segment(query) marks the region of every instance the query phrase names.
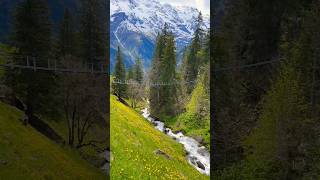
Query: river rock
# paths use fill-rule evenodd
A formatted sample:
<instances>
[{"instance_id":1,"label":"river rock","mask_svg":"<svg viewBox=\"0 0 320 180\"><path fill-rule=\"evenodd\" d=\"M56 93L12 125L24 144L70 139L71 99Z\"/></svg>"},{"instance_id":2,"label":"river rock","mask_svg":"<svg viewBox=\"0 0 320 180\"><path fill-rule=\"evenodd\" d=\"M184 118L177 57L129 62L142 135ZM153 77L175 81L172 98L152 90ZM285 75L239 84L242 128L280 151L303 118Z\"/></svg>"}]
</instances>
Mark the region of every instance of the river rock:
<instances>
[{"instance_id":1,"label":"river rock","mask_svg":"<svg viewBox=\"0 0 320 180\"><path fill-rule=\"evenodd\" d=\"M201 144L203 144L204 140L203 138L199 136L195 136L194 139Z\"/></svg>"},{"instance_id":2,"label":"river rock","mask_svg":"<svg viewBox=\"0 0 320 180\"><path fill-rule=\"evenodd\" d=\"M181 134L186 134L184 130L176 130L178 131L173 131L174 134L183 133Z\"/></svg>"},{"instance_id":3,"label":"river rock","mask_svg":"<svg viewBox=\"0 0 320 180\"><path fill-rule=\"evenodd\" d=\"M206 156L208 153L204 146L203 146L197 150L198 153L203 156Z\"/></svg>"},{"instance_id":4,"label":"river rock","mask_svg":"<svg viewBox=\"0 0 320 180\"><path fill-rule=\"evenodd\" d=\"M169 155L159 149L157 149L154 153L158 155L161 155L168 159L172 159Z\"/></svg>"},{"instance_id":5,"label":"river rock","mask_svg":"<svg viewBox=\"0 0 320 180\"><path fill-rule=\"evenodd\" d=\"M197 158L193 156L190 156L189 159L192 164L197 166L196 159L197 161Z\"/></svg>"},{"instance_id":6,"label":"river rock","mask_svg":"<svg viewBox=\"0 0 320 180\"><path fill-rule=\"evenodd\" d=\"M185 151L185 155L188 156L189 156L190 153L187 151Z\"/></svg>"},{"instance_id":7,"label":"river rock","mask_svg":"<svg viewBox=\"0 0 320 180\"><path fill-rule=\"evenodd\" d=\"M166 129L165 127L164 132L166 135L169 131L169 129L167 128Z\"/></svg>"},{"instance_id":8,"label":"river rock","mask_svg":"<svg viewBox=\"0 0 320 180\"><path fill-rule=\"evenodd\" d=\"M205 166L199 161L196 162L198 167L201 169L205 170Z\"/></svg>"},{"instance_id":9,"label":"river rock","mask_svg":"<svg viewBox=\"0 0 320 180\"><path fill-rule=\"evenodd\" d=\"M150 117L155 121L161 121L162 122L158 117L151 115L148 116Z\"/></svg>"}]
</instances>

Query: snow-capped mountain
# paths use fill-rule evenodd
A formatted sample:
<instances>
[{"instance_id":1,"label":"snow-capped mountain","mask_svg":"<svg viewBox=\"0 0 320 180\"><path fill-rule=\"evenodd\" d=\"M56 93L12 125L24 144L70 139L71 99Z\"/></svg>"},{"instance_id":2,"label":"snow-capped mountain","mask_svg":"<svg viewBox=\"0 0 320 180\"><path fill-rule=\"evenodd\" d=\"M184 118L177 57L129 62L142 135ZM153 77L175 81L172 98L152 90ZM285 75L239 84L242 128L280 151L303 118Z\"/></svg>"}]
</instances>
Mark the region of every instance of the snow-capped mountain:
<instances>
[{"instance_id":1,"label":"snow-capped mountain","mask_svg":"<svg viewBox=\"0 0 320 180\"><path fill-rule=\"evenodd\" d=\"M163 27L166 22L169 26L170 30L174 33L176 40L177 48L177 52L179 52L190 42L195 29L196 23L195 21L198 16L199 12L196 8L181 6L178 7L167 4L162 4L157 0L111 0L110 9L110 54L111 68L113 68L117 46L120 46L125 60L125 63L128 67L134 63L134 59L138 56L142 59L145 67L149 67L151 62L157 34ZM204 28L209 28L209 15L204 15Z\"/></svg>"}]
</instances>

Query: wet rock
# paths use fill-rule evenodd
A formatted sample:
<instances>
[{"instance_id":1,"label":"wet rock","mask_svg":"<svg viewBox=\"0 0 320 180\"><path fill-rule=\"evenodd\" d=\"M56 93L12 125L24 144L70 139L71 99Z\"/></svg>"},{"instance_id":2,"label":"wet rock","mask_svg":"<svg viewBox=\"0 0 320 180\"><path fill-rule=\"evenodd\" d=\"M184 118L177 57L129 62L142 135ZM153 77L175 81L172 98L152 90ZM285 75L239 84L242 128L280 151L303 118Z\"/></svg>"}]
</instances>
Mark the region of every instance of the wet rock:
<instances>
[{"instance_id":1,"label":"wet rock","mask_svg":"<svg viewBox=\"0 0 320 180\"><path fill-rule=\"evenodd\" d=\"M197 161L197 158L192 156L190 157L189 158L190 162L194 165L197 166L196 159Z\"/></svg>"},{"instance_id":2,"label":"wet rock","mask_svg":"<svg viewBox=\"0 0 320 180\"><path fill-rule=\"evenodd\" d=\"M183 130L177 130L172 132L175 134L182 133L182 134L186 134L187 133Z\"/></svg>"},{"instance_id":3,"label":"wet rock","mask_svg":"<svg viewBox=\"0 0 320 180\"><path fill-rule=\"evenodd\" d=\"M157 149L154 153L158 155L161 155L168 159L172 159L169 155L159 149Z\"/></svg>"},{"instance_id":4,"label":"wet rock","mask_svg":"<svg viewBox=\"0 0 320 180\"><path fill-rule=\"evenodd\" d=\"M187 151L185 151L185 155L188 156L190 153Z\"/></svg>"},{"instance_id":5,"label":"wet rock","mask_svg":"<svg viewBox=\"0 0 320 180\"><path fill-rule=\"evenodd\" d=\"M203 156L206 156L208 153L204 146L203 146L197 150L198 153Z\"/></svg>"},{"instance_id":6,"label":"wet rock","mask_svg":"<svg viewBox=\"0 0 320 180\"><path fill-rule=\"evenodd\" d=\"M205 166L199 161L196 162L198 167L203 170L205 170Z\"/></svg>"},{"instance_id":7,"label":"wet rock","mask_svg":"<svg viewBox=\"0 0 320 180\"><path fill-rule=\"evenodd\" d=\"M204 140L203 138L199 136L195 136L194 139L201 144L203 144Z\"/></svg>"},{"instance_id":8,"label":"wet rock","mask_svg":"<svg viewBox=\"0 0 320 180\"><path fill-rule=\"evenodd\" d=\"M148 116L150 117L155 121L162 121L157 117L152 115Z\"/></svg>"},{"instance_id":9,"label":"wet rock","mask_svg":"<svg viewBox=\"0 0 320 180\"><path fill-rule=\"evenodd\" d=\"M164 132L166 135L169 131L169 129L167 128L165 128Z\"/></svg>"}]
</instances>

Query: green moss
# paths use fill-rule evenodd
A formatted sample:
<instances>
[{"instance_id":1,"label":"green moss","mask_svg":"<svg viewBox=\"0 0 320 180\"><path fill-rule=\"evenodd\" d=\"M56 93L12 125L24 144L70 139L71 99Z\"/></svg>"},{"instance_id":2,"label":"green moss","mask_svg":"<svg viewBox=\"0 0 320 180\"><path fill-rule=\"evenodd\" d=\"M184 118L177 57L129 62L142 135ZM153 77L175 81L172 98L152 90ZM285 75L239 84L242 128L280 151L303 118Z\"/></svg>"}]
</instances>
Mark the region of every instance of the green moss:
<instances>
[{"instance_id":1,"label":"green moss","mask_svg":"<svg viewBox=\"0 0 320 180\"><path fill-rule=\"evenodd\" d=\"M111 122L111 148L112 152L111 159L111 175L112 179L182 179L209 179L209 177L201 174L187 162L183 146L164 134L157 130L138 113L117 101L115 96L111 96L111 116L110 114ZM169 155L171 159L165 157L154 153L157 149L159 149Z\"/></svg>"}]
</instances>

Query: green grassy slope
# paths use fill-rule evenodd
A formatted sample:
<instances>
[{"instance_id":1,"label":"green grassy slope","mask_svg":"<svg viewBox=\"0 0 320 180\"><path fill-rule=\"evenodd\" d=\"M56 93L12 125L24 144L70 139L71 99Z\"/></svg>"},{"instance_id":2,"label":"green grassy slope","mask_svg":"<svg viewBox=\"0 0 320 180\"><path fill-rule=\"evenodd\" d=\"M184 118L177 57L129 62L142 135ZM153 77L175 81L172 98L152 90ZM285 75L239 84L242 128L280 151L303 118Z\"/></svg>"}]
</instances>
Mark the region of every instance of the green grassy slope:
<instances>
[{"instance_id":1,"label":"green grassy slope","mask_svg":"<svg viewBox=\"0 0 320 180\"><path fill-rule=\"evenodd\" d=\"M88 132L88 133L85 138L85 143L90 140L105 141L105 143L100 143L96 144L99 149L103 149L107 147L107 128L98 124L93 124ZM77 150L81 155L83 159L87 160L91 164L97 167L99 167L104 159L105 158L101 157L100 153L97 152L96 147L92 146L85 146ZM67 120L63 119L63 116L59 121L55 121L39 115L40 118L45 122L52 128L53 128L55 132L61 136L67 143L68 140L68 129ZM77 144L77 139L76 142Z\"/></svg>"},{"instance_id":2,"label":"green grassy slope","mask_svg":"<svg viewBox=\"0 0 320 180\"><path fill-rule=\"evenodd\" d=\"M141 180L146 179L193 179L198 180L205 179L209 179L209 176L202 175L187 162L183 146L164 134L157 130L139 114L135 111L129 108L117 101L115 96L111 96L111 117L110 115L111 123L111 148L112 152L111 159L111 175L112 179L137 179ZM155 154L156 149L160 149L172 158L168 159L162 155Z\"/></svg>"},{"instance_id":3,"label":"green grassy slope","mask_svg":"<svg viewBox=\"0 0 320 180\"><path fill-rule=\"evenodd\" d=\"M71 149L61 147L48 139L44 136L29 126L23 126L19 119L22 115L22 112L14 108L0 102L0 175L1 179L21 179L26 180L30 179L34 180L41 179L80 179L91 180L106 179L106 175L101 171L93 167L83 160L77 152Z\"/></svg>"}]
</instances>

